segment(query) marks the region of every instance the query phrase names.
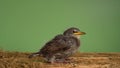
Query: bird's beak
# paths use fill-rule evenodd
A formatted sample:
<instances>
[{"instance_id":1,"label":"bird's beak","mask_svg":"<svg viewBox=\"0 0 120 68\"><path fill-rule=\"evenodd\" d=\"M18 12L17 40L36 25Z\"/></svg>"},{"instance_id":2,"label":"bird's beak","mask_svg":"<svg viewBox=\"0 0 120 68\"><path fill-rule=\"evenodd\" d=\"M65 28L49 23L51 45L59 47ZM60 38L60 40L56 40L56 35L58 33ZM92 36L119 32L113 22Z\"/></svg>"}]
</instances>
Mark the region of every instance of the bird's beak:
<instances>
[{"instance_id":1,"label":"bird's beak","mask_svg":"<svg viewBox=\"0 0 120 68\"><path fill-rule=\"evenodd\" d=\"M73 34L77 35L83 35L87 33L84 32L77 32Z\"/></svg>"}]
</instances>

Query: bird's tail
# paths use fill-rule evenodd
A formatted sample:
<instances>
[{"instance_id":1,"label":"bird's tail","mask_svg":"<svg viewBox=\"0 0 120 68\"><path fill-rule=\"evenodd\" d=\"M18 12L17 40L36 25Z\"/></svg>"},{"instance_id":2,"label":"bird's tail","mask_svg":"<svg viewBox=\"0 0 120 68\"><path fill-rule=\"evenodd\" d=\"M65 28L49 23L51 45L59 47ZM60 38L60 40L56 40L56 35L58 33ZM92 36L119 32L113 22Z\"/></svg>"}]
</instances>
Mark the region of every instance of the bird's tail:
<instances>
[{"instance_id":1,"label":"bird's tail","mask_svg":"<svg viewBox=\"0 0 120 68\"><path fill-rule=\"evenodd\" d=\"M29 55L29 59L30 58L37 56L41 56L41 53L39 52L35 52L37 53L31 53L33 54Z\"/></svg>"}]
</instances>

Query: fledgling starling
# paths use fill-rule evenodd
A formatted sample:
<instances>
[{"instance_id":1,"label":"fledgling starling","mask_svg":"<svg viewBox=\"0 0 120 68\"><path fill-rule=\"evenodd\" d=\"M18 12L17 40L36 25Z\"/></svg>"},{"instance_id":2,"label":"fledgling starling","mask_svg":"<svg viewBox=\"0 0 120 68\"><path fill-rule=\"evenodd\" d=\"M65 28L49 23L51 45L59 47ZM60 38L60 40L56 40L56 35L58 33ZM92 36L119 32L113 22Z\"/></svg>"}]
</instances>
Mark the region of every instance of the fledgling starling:
<instances>
[{"instance_id":1,"label":"fledgling starling","mask_svg":"<svg viewBox=\"0 0 120 68\"><path fill-rule=\"evenodd\" d=\"M34 56L40 55L44 57L46 60L46 61L51 63L58 62L64 62L65 60L66 59L77 51L80 46L80 39L79 41L80 35L84 35L85 33L86 32L82 32L77 28L71 27L73 28L70 28L64 31L64 33L56 36L51 40L44 45L43 48L41 48L39 52L35 53L34 53L28 57L30 58Z\"/></svg>"}]
</instances>

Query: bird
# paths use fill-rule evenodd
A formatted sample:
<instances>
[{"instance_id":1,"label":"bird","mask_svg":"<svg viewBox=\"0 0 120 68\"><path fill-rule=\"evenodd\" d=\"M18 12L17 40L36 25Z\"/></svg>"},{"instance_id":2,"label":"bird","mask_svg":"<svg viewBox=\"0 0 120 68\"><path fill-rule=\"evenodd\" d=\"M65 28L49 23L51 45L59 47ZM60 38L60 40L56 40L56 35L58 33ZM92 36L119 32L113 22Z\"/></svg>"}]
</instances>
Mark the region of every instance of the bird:
<instances>
[{"instance_id":1,"label":"bird","mask_svg":"<svg viewBox=\"0 0 120 68\"><path fill-rule=\"evenodd\" d=\"M86 33L79 30L79 28L74 27L70 27L72 28L69 28L62 33L64 34L60 34L56 36L51 40L46 43L38 52L34 53L33 53L28 57L31 58L39 55L43 57L46 61L50 63L61 62L65 62L66 60L67 59L72 55L77 52L80 46L80 36L86 34Z\"/></svg>"}]
</instances>

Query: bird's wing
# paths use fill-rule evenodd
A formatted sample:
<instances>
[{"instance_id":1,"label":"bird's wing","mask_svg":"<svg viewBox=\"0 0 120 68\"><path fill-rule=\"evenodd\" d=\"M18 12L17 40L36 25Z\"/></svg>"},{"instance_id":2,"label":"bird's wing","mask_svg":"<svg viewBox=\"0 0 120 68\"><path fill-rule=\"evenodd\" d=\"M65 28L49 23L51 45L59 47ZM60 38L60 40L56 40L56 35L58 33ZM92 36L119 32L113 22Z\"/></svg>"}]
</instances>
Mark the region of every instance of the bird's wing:
<instances>
[{"instance_id":1,"label":"bird's wing","mask_svg":"<svg viewBox=\"0 0 120 68\"><path fill-rule=\"evenodd\" d=\"M66 36L62 35L59 35L57 36L53 39L47 43L46 44L40 51L42 51L40 52L45 54L46 52L46 54L49 53L55 53L64 52L66 50L70 49L72 45L76 44L75 39L74 39L71 37Z\"/></svg>"}]
</instances>

